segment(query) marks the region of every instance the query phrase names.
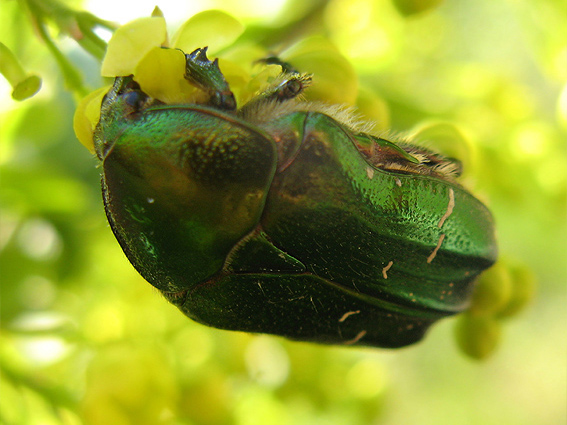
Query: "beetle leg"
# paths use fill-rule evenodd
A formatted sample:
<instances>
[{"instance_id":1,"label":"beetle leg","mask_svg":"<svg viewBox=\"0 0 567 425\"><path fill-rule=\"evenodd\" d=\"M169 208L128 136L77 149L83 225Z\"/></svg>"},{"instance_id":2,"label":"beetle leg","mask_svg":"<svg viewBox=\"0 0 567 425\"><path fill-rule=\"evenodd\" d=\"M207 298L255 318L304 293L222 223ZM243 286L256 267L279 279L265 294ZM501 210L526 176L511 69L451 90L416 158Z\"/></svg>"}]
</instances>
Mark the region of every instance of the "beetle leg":
<instances>
[{"instance_id":1,"label":"beetle leg","mask_svg":"<svg viewBox=\"0 0 567 425\"><path fill-rule=\"evenodd\" d=\"M269 99L272 98L279 101L289 100L298 96L311 84L312 76L308 74L301 73L289 63L283 61L278 57L274 55L256 61L259 63L264 63L268 65L279 65L282 69L283 81L275 84L259 96Z\"/></svg>"},{"instance_id":2,"label":"beetle leg","mask_svg":"<svg viewBox=\"0 0 567 425\"><path fill-rule=\"evenodd\" d=\"M419 159L420 163L421 164L426 166L436 173L449 177L459 177L462 173L463 169L461 161L455 158L447 157L420 146L413 145L401 142L400 147L413 156Z\"/></svg>"},{"instance_id":3,"label":"beetle leg","mask_svg":"<svg viewBox=\"0 0 567 425\"><path fill-rule=\"evenodd\" d=\"M279 76L275 83L245 104L239 111L239 116L248 121L255 122L269 120L287 111L290 105L296 104L293 102L287 102L298 98L311 83L311 76L307 74L301 74L297 73L289 74L284 73Z\"/></svg>"},{"instance_id":4,"label":"beetle leg","mask_svg":"<svg viewBox=\"0 0 567 425\"><path fill-rule=\"evenodd\" d=\"M186 69L185 78L191 83L210 94L209 105L227 111L232 111L236 109L236 100L218 65L218 57L213 61L209 60L206 55L207 47L199 48L189 54L185 54L186 60Z\"/></svg>"},{"instance_id":5,"label":"beetle leg","mask_svg":"<svg viewBox=\"0 0 567 425\"><path fill-rule=\"evenodd\" d=\"M282 60L277 56L273 55L258 60L257 63L264 63L268 65L280 65L284 73L294 73L298 74L299 72L298 70L294 68L291 64Z\"/></svg>"},{"instance_id":6,"label":"beetle leg","mask_svg":"<svg viewBox=\"0 0 567 425\"><path fill-rule=\"evenodd\" d=\"M311 76L307 74L293 73L282 73L272 85L245 104L240 110L241 115L245 116L257 109L269 104L280 104L299 97L311 83Z\"/></svg>"},{"instance_id":7,"label":"beetle leg","mask_svg":"<svg viewBox=\"0 0 567 425\"><path fill-rule=\"evenodd\" d=\"M419 146L412 145L403 141L397 144L384 138L361 133L355 136L355 143L359 150L372 166L385 170L394 171L405 173L435 176L451 182L462 173L462 167L461 162L453 158L449 158Z\"/></svg>"},{"instance_id":8,"label":"beetle leg","mask_svg":"<svg viewBox=\"0 0 567 425\"><path fill-rule=\"evenodd\" d=\"M283 81L271 87L258 96L266 100L274 100L281 102L295 98L301 95L310 84L312 79L309 74L292 73L290 74L283 74Z\"/></svg>"}]
</instances>

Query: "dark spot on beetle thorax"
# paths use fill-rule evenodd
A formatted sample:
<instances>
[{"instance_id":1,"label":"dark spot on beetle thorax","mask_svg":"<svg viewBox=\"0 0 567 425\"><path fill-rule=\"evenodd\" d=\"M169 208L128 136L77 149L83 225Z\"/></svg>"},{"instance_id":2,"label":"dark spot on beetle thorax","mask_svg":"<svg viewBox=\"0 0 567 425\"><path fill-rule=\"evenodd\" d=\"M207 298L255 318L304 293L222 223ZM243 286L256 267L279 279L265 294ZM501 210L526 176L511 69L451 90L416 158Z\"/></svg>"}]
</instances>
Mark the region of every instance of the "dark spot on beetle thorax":
<instances>
[{"instance_id":1,"label":"dark spot on beetle thorax","mask_svg":"<svg viewBox=\"0 0 567 425\"><path fill-rule=\"evenodd\" d=\"M309 159L310 164L314 166L323 165L328 166L329 161L332 156L329 150L329 145L325 141L325 134L321 132L313 131L306 138L301 148L304 157Z\"/></svg>"},{"instance_id":2,"label":"dark spot on beetle thorax","mask_svg":"<svg viewBox=\"0 0 567 425\"><path fill-rule=\"evenodd\" d=\"M316 205L321 202L328 203L329 192L333 194L333 198L344 198L349 186L341 184L340 173L341 168L330 150L329 146L318 132L312 132L305 140L294 159L283 171L277 174L272 185L271 193L276 193L292 202L305 202L311 205Z\"/></svg>"}]
</instances>

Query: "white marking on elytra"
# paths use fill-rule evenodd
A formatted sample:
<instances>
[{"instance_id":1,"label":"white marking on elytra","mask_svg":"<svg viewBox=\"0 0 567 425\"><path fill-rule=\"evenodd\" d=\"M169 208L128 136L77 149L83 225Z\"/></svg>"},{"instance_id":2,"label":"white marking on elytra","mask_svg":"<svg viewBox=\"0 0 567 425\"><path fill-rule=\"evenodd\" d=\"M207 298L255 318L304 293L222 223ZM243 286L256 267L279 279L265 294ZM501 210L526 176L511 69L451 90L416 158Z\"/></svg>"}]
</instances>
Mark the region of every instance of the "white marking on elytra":
<instances>
[{"instance_id":1,"label":"white marking on elytra","mask_svg":"<svg viewBox=\"0 0 567 425\"><path fill-rule=\"evenodd\" d=\"M352 339L344 342L344 345L352 345L356 343L365 336L367 332L366 330L362 330Z\"/></svg>"},{"instance_id":2,"label":"white marking on elytra","mask_svg":"<svg viewBox=\"0 0 567 425\"><path fill-rule=\"evenodd\" d=\"M438 251L440 248L443 241L445 237L445 234L441 234L438 241L437 245L427 259L427 263L431 263L436 256Z\"/></svg>"},{"instance_id":3,"label":"white marking on elytra","mask_svg":"<svg viewBox=\"0 0 567 425\"><path fill-rule=\"evenodd\" d=\"M155 200L153 199L155 198L151 198L149 197L148 196L147 201L149 204L153 204Z\"/></svg>"},{"instance_id":4,"label":"white marking on elytra","mask_svg":"<svg viewBox=\"0 0 567 425\"><path fill-rule=\"evenodd\" d=\"M315 310L317 314L319 314L316 306L313 300L313 298L314 297L310 296L310 300L312 305L313 305L314 309Z\"/></svg>"},{"instance_id":5,"label":"white marking on elytra","mask_svg":"<svg viewBox=\"0 0 567 425\"><path fill-rule=\"evenodd\" d=\"M355 310L357 311L350 311L345 313L339 320L341 323L345 321L349 316L359 314L360 312L360 310Z\"/></svg>"},{"instance_id":6,"label":"white marking on elytra","mask_svg":"<svg viewBox=\"0 0 567 425\"><path fill-rule=\"evenodd\" d=\"M389 262L382 270L382 274L385 280L386 279L388 278L387 273L393 265L393 261L389 261Z\"/></svg>"},{"instance_id":7,"label":"white marking on elytra","mask_svg":"<svg viewBox=\"0 0 567 425\"><path fill-rule=\"evenodd\" d=\"M398 178L396 178L395 181L396 185L400 187L402 186L402 183L400 179Z\"/></svg>"},{"instance_id":8,"label":"white marking on elytra","mask_svg":"<svg viewBox=\"0 0 567 425\"><path fill-rule=\"evenodd\" d=\"M441 228L446 220L452 213L455 205L454 190L451 188L449 188L449 201L446 212L445 213L440 220L438 224L438 228Z\"/></svg>"},{"instance_id":9,"label":"white marking on elytra","mask_svg":"<svg viewBox=\"0 0 567 425\"><path fill-rule=\"evenodd\" d=\"M266 296L266 295L260 281L257 281L257 284L259 287L264 296L265 298Z\"/></svg>"},{"instance_id":10,"label":"white marking on elytra","mask_svg":"<svg viewBox=\"0 0 567 425\"><path fill-rule=\"evenodd\" d=\"M373 179L374 173L374 169L370 167L367 167L366 170L367 175L369 179Z\"/></svg>"}]
</instances>

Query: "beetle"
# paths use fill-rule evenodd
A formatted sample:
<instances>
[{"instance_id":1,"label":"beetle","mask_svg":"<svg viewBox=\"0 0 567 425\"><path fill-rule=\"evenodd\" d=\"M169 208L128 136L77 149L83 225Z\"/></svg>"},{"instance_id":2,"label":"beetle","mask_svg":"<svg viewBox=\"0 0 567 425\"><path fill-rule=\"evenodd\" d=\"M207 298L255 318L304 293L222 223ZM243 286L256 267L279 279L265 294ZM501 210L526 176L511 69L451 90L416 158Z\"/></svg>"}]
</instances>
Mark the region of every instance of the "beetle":
<instances>
[{"instance_id":1,"label":"beetle","mask_svg":"<svg viewBox=\"0 0 567 425\"><path fill-rule=\"evenodd\" d=\"M165 104L148 96L130 76L117 77L102 102L100 120L94 132L95 149L101 162L103 198L108 221L122 249L137 271L188 317L203 324L223 329L280 335L295 340L332 344L401 347L418 342L435 321L466 310L476 277L496 261L497 251L492 215L485 205L459 184L460 163L432 151L387 137L365 133L352 124L338 108L302 101L300 95L311 85L311 77L282 64L282 77L246 104L238 107L216 61L208 60L205 47L186 55L187 66L185 78L208 94L207 100L197 104Z\"/></svg>"}]
</instances>

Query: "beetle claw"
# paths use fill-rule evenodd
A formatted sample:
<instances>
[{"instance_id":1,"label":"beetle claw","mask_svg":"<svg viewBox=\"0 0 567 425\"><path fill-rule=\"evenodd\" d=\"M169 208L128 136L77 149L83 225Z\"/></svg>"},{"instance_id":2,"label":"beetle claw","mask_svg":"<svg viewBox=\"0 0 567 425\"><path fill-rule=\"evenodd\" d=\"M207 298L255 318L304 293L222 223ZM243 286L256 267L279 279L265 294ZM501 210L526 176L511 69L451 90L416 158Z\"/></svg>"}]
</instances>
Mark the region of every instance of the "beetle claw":
<instances>
[{"instance_id":1,"label":"beetle claw","mask_svg":"<svg viewBox=\"0 0 567 425\"><path fill-rule=\"evenodd\" d=\"M186 62L186 69L185 78L193 84L211 95L209 102L211 106L228 111L232 111L236 109L236 100L218 65L218 57L213 61L209 60L206 54L208 47L199 48L189 54L185 54Z\"/></svg>"}]
</instances>

